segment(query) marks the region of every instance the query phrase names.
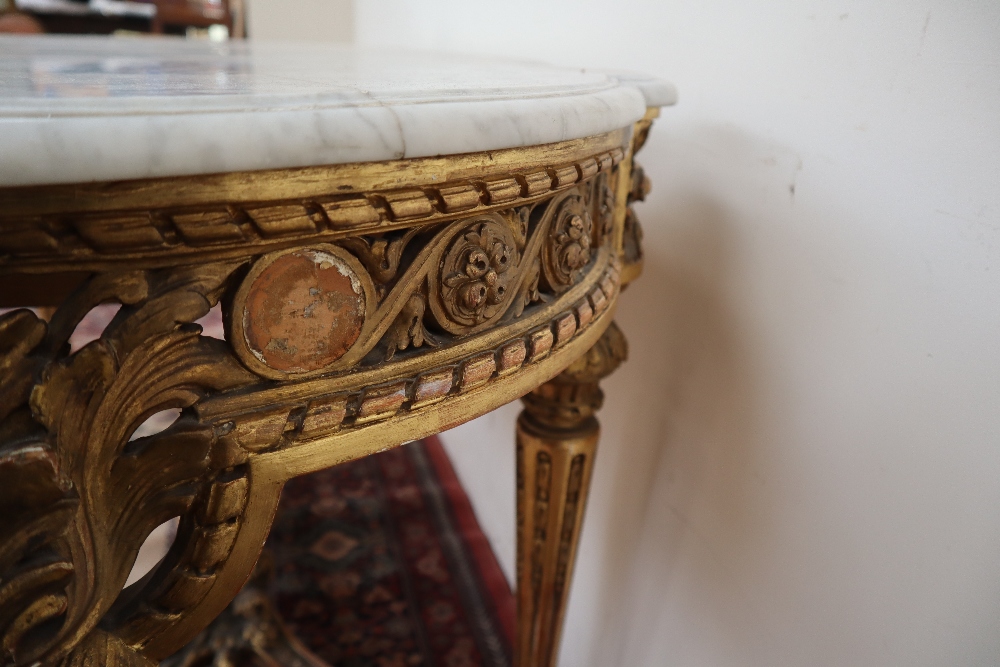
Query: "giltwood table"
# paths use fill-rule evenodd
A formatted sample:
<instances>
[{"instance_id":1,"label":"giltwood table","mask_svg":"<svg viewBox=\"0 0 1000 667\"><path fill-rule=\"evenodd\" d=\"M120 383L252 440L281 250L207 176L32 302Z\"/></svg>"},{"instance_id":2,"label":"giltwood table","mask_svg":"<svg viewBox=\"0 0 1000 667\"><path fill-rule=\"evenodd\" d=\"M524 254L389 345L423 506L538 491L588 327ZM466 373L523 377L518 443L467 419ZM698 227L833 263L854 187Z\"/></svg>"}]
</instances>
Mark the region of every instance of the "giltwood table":
<instances>
[{"instance_id":1,"label":"giltwood table","mask_svg":"<svg viewBox=\"0 0 1000 667\"><path fill-rule=\"evenodd\" d=\"M517 452L519 666L554 664L598 434L599 380L625 359L625 340L611 321L620 290L641 270L640 231L630 206L648 187L633 159L660 107L674 102L673 88L657 80L494 60L311 47L67 38L2 38L0 47L0 306L26 306L0 318L0 664L150 665L182 648L231 603L255 567L285 480L442 431L521 397ZM180 516L177 538L162 562L138 583L122 590L139 548L153 527ZM104 302L122 305L99 339L76 351L67 342L84 315ZM221 308L226 340L202 336L201 318ZM178 408L181 416L157 433L136 437L138 426Z\"/></svg>"}]
</instances>

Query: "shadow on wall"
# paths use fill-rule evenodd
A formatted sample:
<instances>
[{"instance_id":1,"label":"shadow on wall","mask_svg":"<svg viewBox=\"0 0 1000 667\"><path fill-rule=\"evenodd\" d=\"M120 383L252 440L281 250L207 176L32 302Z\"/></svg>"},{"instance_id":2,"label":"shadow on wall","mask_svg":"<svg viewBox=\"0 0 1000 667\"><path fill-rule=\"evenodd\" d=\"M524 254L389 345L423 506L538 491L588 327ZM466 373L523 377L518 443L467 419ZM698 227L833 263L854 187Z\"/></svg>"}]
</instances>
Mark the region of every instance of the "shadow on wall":
<instances>
[{"instance_id":1,"label":"shadow on wall","mask_svg":"<svg viewBox=\"0 0 1000 667\"><path fill-rule=\"evenodd\" d=\"M742 623L730 615L750 613L751 602L741 592L741 575L754 566L747 559L767 556L768 511L760 506L754 471L759 448L755 377L741 320L731 301L739 232L725 209L708 194L676 184L657 183L665 177L657 175L652 187L666 192L637 207L640 220L645 220L645 264L643 276L622 295L616 319L630 341L630 362L605 382L603 458L609 465L608 509L601 527L587 526L604 536L599 546L602 573L595 603L602 632L594 647L601 657L591 664L652 664L643 649L664 624L660 614L664 597L709 594L721 596L715 609L704 609L710 597L696 603L721 627L715 636L730 636L735 647L747 645L748 638L739 636ZM685 562L682 582L675 581L679 558L689 559L692 552L699 554L695 572ZM652 163L664 160L659 151L639 155ZM679 158L673 153L665 159L675 166Z\"/></svg>"}]
</instances>

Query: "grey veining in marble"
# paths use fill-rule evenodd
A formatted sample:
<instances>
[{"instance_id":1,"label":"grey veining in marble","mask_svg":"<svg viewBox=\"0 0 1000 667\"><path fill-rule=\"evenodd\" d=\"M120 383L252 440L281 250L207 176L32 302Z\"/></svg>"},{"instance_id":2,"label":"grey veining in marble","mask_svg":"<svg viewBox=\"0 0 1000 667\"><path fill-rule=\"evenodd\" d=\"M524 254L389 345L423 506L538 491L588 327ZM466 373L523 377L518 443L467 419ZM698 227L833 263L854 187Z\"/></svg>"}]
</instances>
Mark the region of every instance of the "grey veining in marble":
<instances>
[{"instance_id":1,"label":"grey veining in marble","mask_svg":"<svg viewBox=\"0 0 1000 667\"><path fill-rule=\"evenodd\" d=\"M182 40L0 36L0 185L85 182L329 164L451 154L533 145L589 136L629 125L642 116L647 106L667 106L677 99L672 85L631 73L611 74L546 66L535 63L438 54L353 50L342 46L191 42Z\"/></svg>"}]
</instances>

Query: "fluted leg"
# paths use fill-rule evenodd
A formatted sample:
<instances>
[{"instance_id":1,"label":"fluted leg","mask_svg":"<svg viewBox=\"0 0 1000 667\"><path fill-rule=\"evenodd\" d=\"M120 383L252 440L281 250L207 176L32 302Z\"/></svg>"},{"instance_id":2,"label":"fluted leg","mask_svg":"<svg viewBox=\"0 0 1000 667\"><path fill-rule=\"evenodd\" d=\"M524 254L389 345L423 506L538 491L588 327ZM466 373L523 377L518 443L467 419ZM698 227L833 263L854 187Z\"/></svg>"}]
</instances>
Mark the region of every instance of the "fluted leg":
<instances>
[{"instance_id":1,"label":"fluted leg","mask_svg":"<svg viewBox=\"0 0 1000 667\"><path fill-rule=\"evenodd\" d=\"M625 357L627 349L624 337L613 323L595 346L559 376L523 397L525 408L517 422L517 463L518 541L517 580L518 635L516 653L518 667L550 667L556 662L562 625L599 433L595 412L601 406L603 395L598 385L599 380L613 371Z\"/></svg>"}]
</instances>

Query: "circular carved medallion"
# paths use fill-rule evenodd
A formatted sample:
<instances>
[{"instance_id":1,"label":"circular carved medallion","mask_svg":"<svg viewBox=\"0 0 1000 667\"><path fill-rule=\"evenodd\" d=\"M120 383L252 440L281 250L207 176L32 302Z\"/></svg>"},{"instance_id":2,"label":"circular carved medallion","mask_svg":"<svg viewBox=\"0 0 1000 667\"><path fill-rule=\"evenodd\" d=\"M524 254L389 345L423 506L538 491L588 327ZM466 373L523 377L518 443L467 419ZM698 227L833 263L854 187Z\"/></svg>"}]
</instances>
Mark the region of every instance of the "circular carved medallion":
<instances>
[{"instance_id":1,"label":"circular carved medallion","mask_svg":"<svg viewBox=\"0 0 1000 667\"><path fill-rule=\"evenodd\" d=\"M440 308L444 311L440 324L453 333L466 333L469 328L484 324L500 314L510 302L510 292L515 287L519 274L517 268L521 258L516 238L509 224L499 216L493 214L477 219L462 230L450 244L441 262Z\"/></svg>"},{"instance_id":2,"label":"circular carved medallion","mask_svg":"<svg viewBox=\"0 0 1000 667\"><path fill-rule=\"evenodd\" d=\"M544 258L545 275L550 287L558 293L566 290L577 281L582 271L589 263L592 257L593 222L587 201L579 195L571 195L561 202L555 214Z\"/></svg>"},{"instance_id":3,"label":"circular carved medallion","mask_svg":"<svg viewBox=\"0 0 1000 667\"><path fill-rule=\"evenodd\" d=\"M370 278L356 258L339 247L324 245L277 252L263 257L253 266L237 293L233 324L236 347L244 361L254 369L272 377L308 374L321 371L345 355L360 337L366 318L374 306L374 290Z\"/></svg>"}]
</instances>

